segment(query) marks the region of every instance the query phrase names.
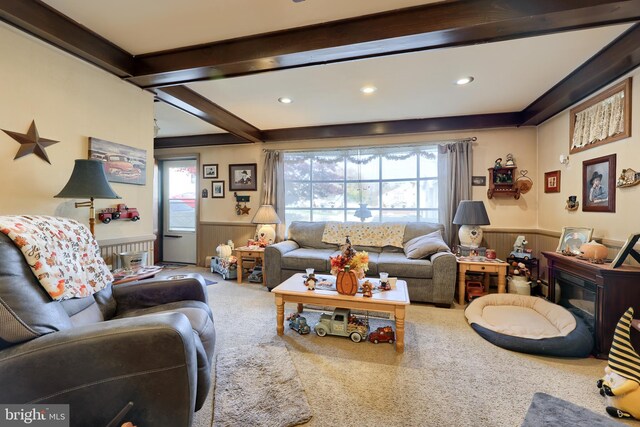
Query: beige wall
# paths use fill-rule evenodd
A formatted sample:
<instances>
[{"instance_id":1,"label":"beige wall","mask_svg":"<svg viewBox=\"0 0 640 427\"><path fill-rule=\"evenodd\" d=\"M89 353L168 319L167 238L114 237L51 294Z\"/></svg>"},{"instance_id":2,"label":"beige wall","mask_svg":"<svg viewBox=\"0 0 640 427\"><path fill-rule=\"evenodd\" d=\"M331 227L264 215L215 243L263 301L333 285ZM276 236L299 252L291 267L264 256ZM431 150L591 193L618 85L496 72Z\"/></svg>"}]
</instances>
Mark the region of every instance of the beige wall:
<instances>
[{"instance_id":1,"label":"beige wall","mask_svg":"<svg viewBox=\"0 0 640 427\"><path fill-rule=\"evenodd\" d=\"M493 165L496 158L500 157L505 158L507 153L513 153L519 169L527 169L532 180L537 184L536 132L535 128L515 128L449 133L439 133L370 138L302 141L272 144L251 144L231 146L155 150L157 155L199 153L201 164L215 163L219 165L219 179L225 180L225 199L201 199L200 220L204 222L218 222L249 223L260 203L261 181L258 182L258 192L239 192L240 195L251 195L251 213L247 216L237 216L234 209L235 201L232 194L228 193L228 165L234 163L258 163L258 176L262 178L263 148L276 149L329 148L363 145L389 145L438 141L475 136L478 140L474 145L474 175L487 175L487 169ZM500 197L488 200L486 193L487 187L473 187L473 197L477 200L484 200L491 222L491 227L535 227L536 221L537 199L534 185L534 190L518 199ZM200 179L200 187L211 189L210 180Z\"/></svg>"},{"instance_id":2,"label":"beige wall","mask_svg":"<svg viewBox=\"0 0 640 427\"><path fill-rule=\"evenodd\" d=\"M74 209L72 200L52 198L65 186L73 168L74 159L87 159L89 136L95 137L147 150L147 163L153 165L153 96L107 73L0 22L0 55L2 59L0 70L0 128L25 134L34 118L41 137L61 141L46 149L51 165L32 154L13 161L20 144L4 133L0 131L0 174L2 181L0 188L0 214L40 214L68 216L88 224L88 208ZM139 222L115 221L108 225L96 224L96 235L98 239L139 236L152 234L152 167L147 167L147 186L111 184L126 204L140 210L142 218ZM98 200L95 205L99 208L113 206L114 201Z\"/></svg>"},{"instance_id":3,"label":"beige wall","mask_svg":"<svg viewBox=\"0 0 640 427\"><path fill-rule=\"evenodd\" d=\"M538 219L539 229L559 231L565 226L594 227L594 237L605 239L605 244L609 241L623 241L632 233L640 233L640 221L638 217L638 203L640 199L640 186L616 189L616 213L583 212L581 207L576 211L567 211L564 206L569 195L576 195L582 205L582 161L612 154L617 154L616 179L624 168L631 168L640 172L640 79L640 70L629 74L634 78L632 93L632 137L570 155L569 165L561 165L558 159L560 154L569 155L569 110L565 111L544 123L538 127L538 160L539 164L538 175L543 179L545 171L561 170L561 193L545 193L542 182L537 188L539 202Z\"/></svg>"}]
</instances>

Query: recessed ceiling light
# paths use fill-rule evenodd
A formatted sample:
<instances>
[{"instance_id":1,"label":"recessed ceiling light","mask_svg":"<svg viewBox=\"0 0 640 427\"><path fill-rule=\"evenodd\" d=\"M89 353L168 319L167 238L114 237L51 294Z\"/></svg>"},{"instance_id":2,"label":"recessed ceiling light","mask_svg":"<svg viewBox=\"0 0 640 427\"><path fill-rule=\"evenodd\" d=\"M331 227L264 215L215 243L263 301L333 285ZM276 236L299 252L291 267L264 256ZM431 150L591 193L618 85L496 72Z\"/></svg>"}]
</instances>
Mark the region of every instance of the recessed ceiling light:
<instances>
[{"instance_id":1,"label":"recessed ceiling light","mask_svg":"<svg viewBox=\"0 0 640 427\"><path fill-rule=\"evenodd\" d=\"M456 83L458 85L465 85L470 83L474 81L474 77L470 76L466 77L464 77L457 80Z\"/></svg>"},{"instance_id":2,"label":"recessed ceiling light","mask_svg":"<svg viewBox=\"0 0 640 427\"><path fill-rule=\"evenodd\" d=\"M279 102L284 104L288 104L292 103L292 99L288 97L281 97L277 99Z\"/></svg>"},{"instance_id":3,"label":"recessed ceiling light","mask_svg":"<svg viewBox=\"0 0 640 427\"><path fill-rule=\"evenodd\" d=\"M362 93L367 94L371 94L377 91L377 88L374 86L365 86L360 89Z\"/></svg>"}]
</instances>

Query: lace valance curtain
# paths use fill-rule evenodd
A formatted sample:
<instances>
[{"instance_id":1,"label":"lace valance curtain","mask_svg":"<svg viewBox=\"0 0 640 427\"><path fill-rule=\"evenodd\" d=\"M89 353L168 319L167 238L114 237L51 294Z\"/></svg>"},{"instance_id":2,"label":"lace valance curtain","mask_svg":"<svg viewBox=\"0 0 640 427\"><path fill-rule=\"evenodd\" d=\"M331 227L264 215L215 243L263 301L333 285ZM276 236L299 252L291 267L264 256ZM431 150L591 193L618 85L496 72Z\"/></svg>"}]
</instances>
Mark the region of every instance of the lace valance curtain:
<instances>
[{"instance_id":1,"label":"lace valance curtain","mask_svg":"<svg viewBox=\"0 0 640 427\"><path fill-rule=\"evenodd\" d=\"M624 132L624 93L620 92L576 114L572 144L572 148L581 148L589 144L600 141L620 133Z\"/></svg>"}]
</instances>

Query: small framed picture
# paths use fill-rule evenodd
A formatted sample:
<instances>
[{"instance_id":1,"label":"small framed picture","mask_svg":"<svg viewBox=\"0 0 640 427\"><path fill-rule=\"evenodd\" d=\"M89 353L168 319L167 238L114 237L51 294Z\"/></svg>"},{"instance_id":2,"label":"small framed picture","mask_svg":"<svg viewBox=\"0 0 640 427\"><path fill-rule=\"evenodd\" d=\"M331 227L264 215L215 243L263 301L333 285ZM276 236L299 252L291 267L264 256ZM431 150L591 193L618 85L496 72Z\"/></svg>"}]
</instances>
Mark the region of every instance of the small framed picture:
<instances>
[{"instance_id":1,"label":"small framed picture","mask_svg":"<svg viewBox=\"0 0 640 427\"><path fill-rule=\"evenodd\" d=\"M582 210L593 212L615 212L615 207L616 189L615 185L616 181L616 154L610 155L583 161L583 199Z\"/></svg>"},{"instance_id":2,"label":"small framed picture","mask_svg":"<svg viewBox=\"0 0 640 427\"><path fill-rule=\"evenodd\" d=\"M486 186L486 176L472 176L472 186Z\"/></svg>"},{"instance_id":3,"label":"small framed picture","mask_svg":"<svg viewBox=\"0 0 640 427\"><path fill-rule=\"evenodd\" d=\"M211 194L211 198L224 198L225 196L224 181L212 181Z\"/></svg>"},{"instance_id":4,"label":"small framed picture","mask_svg":"<svg viewBox=\"0 0 640 427\"><path fill-rule=\"evenodd\" d=\"M204 164L203 167L203 177L204 179L213 178L218 178L218 164Z\"/></svg>"},{"instance_id":5,"label":"small framed picture","mask_svg":"<svg viewBox=\"0 0 640 427\"><path fill-rule=\"evenodd\" d=\"M253 191L257 190L257 164L229 164L229 191Z\"/></svg>"},{"instance_id":6,"label":"small framed picture","mask_svg":"<svg viewBox=\"0 0 640 427\"><path fill-rule=\"evenodd\" d=\"M580 247L591 240L593 228L579 227L563 227L558 246L556 250L558 252L566 251L576 255L580 255Z\"/></svg>"},{"instance_id":7,"label":"small framed picture","mask_svg":"<svg viewBox=\"0 0 640 427\"><path fill-rule=\"evenodd\" d=\"M545 172L544 177L545 180L544 185L544 193L555 193L560 192L560 183L561 171L559 170L555 170L557 171Z\"/></svg>"}]
</instances>

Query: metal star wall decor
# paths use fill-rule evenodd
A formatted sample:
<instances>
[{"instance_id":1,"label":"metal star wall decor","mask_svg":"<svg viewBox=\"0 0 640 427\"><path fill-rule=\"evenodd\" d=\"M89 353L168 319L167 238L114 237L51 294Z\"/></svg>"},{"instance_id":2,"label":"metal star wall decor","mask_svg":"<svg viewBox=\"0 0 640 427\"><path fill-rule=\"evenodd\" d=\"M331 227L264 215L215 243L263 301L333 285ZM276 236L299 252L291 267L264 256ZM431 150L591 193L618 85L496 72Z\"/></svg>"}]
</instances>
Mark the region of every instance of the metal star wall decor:
<instances>
[{"instance_id":1,"label":"metal star wall decor","mask_svg":"<svg viewBox=\"0 0 640 427\"><path fill-rule=\"evenodd\" d=\"M21 147L14 158L14 160L29 154L34 154L51 164L47 154L45 148L59 142L54 140L40 138L36 126L34 119L27 133L23 134L2 129L7 134L20 143Z\"/></svg>"}]
</instances>

